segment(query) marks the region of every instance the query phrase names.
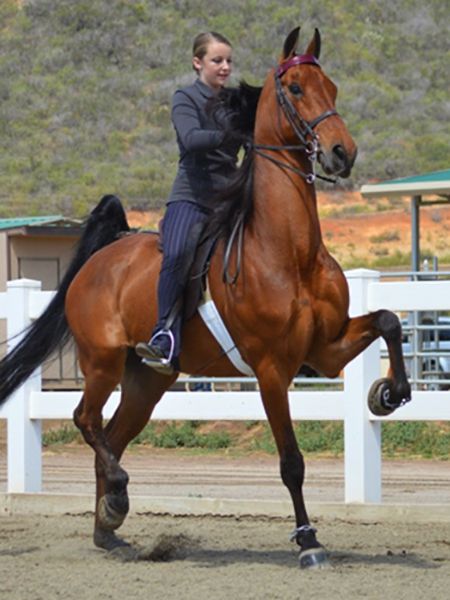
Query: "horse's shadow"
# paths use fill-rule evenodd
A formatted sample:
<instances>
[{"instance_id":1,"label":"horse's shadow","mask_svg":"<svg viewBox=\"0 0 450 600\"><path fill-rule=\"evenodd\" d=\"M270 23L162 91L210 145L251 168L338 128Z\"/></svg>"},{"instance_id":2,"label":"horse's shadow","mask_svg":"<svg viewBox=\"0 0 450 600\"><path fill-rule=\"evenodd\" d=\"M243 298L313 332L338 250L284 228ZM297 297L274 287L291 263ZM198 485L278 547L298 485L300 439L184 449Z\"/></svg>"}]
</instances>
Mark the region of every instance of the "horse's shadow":
<instances>
[{"instance_id":1,"label":"horse's shadow","mask_svg":"<svg viewBox=\"0 0 450 600\"><path fill-rule=\"evenodd\" d=\"M133 548L133 555L117 553L113 557L124 560L133 560L153 562L171 562L179 560L189 561L205 568L215 568L219 565L248 564L261 564L274 565L298 569L298 550L293 548L285 550L270 550L235 548L220 549L216 548L210 548L202 541L185 535L171 536L166 535L159 538L156 543L149 547ZM372 554L356 551L338 551L328 552L330 566L339 569L358 566L388 566L402 567L406 569L438 569L447 560L439 558L425 558L412 552L401 551L397 552L388 551Z\"/></svg>"},{"instance_id":2,"label":"horse's shadow","mask_svg":"<svg viewBox=\"0 0 450 600\"><path fill-rule=\"evenodd\" d=\"M204 567L215 567L219 564L223 565L239 563L276 565L298 569L297 552L280 550L271 551L236 549L227 549L223 550L209 549L203 547L187 555L184 559L200 564ZM393 553L388 551L384 554L370 554L358 552L329 552L328 556L331 568L338 568L363 565L372 566L392 566L426 570L439 568L441 564L430 559L426 559L414 553Z\"/></svg>"}]
</instances>

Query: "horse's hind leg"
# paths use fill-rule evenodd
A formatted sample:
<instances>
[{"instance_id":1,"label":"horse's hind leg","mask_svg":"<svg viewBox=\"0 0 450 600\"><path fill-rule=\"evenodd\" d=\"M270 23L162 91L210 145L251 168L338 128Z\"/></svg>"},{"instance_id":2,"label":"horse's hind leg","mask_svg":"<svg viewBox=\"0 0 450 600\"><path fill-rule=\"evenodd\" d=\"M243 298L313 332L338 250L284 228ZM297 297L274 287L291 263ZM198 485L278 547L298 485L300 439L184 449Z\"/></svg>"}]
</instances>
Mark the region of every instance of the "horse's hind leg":
<instances>
[{"instance_id":1,"label":"horse's hind leg","mask_svg":"<svg viewBox=\"0 0 450 600\"><path fill-rule=\"evenodd\" d=\"M85 378L85 385L83 397L74 412L74 422L81 432L85 440L94 449L96 460L96 471L100 470L107 483L108 492L116 499L114 503L118 508L119 512L127 511L127 503L126 488L128 481L128 475L120 466L116 457L107 440L102 421L102 410L112 392L118 384L123 372L125 360L125 350L110 350L97 353L94 359L91 353L85 355L80 350L80 362Z\"/></svg>"},{"instance_id":2,"label":"horse's hind leg","mask_svg":"<svg viewBox=\"0 0 450 600\"><path fill-rule=\"evenodd\" d=\"M156 404L169 386L176 380L176 376L172 377L163 376L143 365L134 352L130 350L122 382L121 400L117 410L105 429L105 433L107 444L116 461L119 461L127 445L146 425ZM129 506L126 484L118 488L114 487L101 459L97 453L96 458L96 508L94 538L95 545L110 550L126 543L113 533L123 522L127 514Z\"/></svg>"}]
</instances>

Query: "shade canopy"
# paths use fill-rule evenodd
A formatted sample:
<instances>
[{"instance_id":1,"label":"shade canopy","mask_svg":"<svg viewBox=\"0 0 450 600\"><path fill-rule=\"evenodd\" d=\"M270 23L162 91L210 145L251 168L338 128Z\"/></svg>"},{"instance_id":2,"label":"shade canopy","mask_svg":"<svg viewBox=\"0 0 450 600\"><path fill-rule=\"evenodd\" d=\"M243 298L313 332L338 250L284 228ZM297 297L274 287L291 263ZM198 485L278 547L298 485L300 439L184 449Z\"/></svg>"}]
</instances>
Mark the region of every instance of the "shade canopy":
<instances>
[{"instance_id":1,"label":"shade canopy","mask_svg":"<svg viewBox=\"0 0 450 600\"><path fill-rule=\"evenodd\" d=\"M366 184L361 187L361 194L366 197L381 196L403 196L407 195L416 196L416 195L423 196L437 195L450 196L450 169L446 170L436 171L428 173L371 184Z\"/></svg>"},{"instance_id":2,"label":"shade canopy","mask_svg":"<svg viewBox=\"0 0 450 600\"><path fill-rule=\"evenodd\" d=\"M6 218L0 218L0 230L8 230L32 227L54 226L65 227L72 227L80 225L81 221L64 217L60 215L53 216L22 217Z\"/></svg>"},{"instance_id":3,"label":"shade canopy","mask_svg":"<svg viewBox=\"0 0 450 600\"><path fill-rule=\"evenodd\" d=\"M426 205L446 203L450 201L450 169L437 171L418 175L370 184L363 185L360 191L363 196L369 198L379 196L387 197L404 196L411 196L411 267L414 272L420 271L420 207Z\"/></svg>"}]
</instances>

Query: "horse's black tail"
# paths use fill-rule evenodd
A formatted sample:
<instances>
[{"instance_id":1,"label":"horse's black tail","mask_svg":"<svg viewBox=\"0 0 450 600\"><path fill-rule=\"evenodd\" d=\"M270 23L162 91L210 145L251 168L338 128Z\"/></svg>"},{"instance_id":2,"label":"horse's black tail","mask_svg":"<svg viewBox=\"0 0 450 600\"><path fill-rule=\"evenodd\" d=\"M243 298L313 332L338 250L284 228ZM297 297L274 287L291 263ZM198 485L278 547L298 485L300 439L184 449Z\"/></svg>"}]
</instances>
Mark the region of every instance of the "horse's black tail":
<instances>
[{"instance_id":1,"label":"horse's black tail","mask_svg":"<svg viewBox=\"0 0 450 600\"><path fill-rule=\"evenodd\" d=\"M83 265L93 253L117 239L119 233L129 229L125 213L120 200L115 196L106 194L91 213L85 224L83 233L77 246L74 257L67 270L55 295L41 316L30 325L21 341L0 361L0 405L32 374L32 372L41 364L56 350L59 345L64 345L70 337L70 332L64 310L65 297L70 283Z\"/></svg>"}]
</instances>

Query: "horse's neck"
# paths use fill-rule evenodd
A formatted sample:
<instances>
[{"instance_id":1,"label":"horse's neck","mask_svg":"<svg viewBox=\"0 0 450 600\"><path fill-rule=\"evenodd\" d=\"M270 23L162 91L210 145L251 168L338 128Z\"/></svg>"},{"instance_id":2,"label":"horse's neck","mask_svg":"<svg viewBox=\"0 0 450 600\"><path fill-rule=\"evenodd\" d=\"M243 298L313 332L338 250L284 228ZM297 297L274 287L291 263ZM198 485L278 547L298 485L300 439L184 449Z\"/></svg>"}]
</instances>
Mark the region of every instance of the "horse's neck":
<instances>
[{"instance_id":1,"label":"horse's neck","mask_svg":"<svg viewBox=\"0 0 450 600\"><path fill-rule=\"evenodd\" d=\"M310 160L305 153L292 153L288 150L277 151L271 150L262 151L274 160L260 155L255 156L254 175L254 212L252 220L251 229L256 239L261 241L261 245L276 244L277 248L285 247L284 255L289 260L308 262L316 255L321 243L321 233L314 185L307 183L305 177L291 170L297 169L306 175L312 171ZM273 79L273 75L269 75L260 98L257 111L254 137L255 145L268 146L280 146L286 144L286 140L281 138L280 119L282 119L282 110L277 102ZM267 118L268 113L272 118Z\"/></svg>"},{"instance_id":2,"label":"horse's neck","mask_svg":"<svg viewBox=\"0 0 450 600\"><path fill-rule=\"evenodd\" d=\"M279 255L285 257L286 261L294 261L304 267L312 261L321 244L321 234L315 190L313 185L306 182L304 178L270 162L266 158L258 157L258 162L255 166L254 195L254 211L251 226L251 230L255 239L260 241L266 250L273 246L277 249ZM280 155L278 159L286 163L288 158Z\"/></svg>"}]
</instances>

